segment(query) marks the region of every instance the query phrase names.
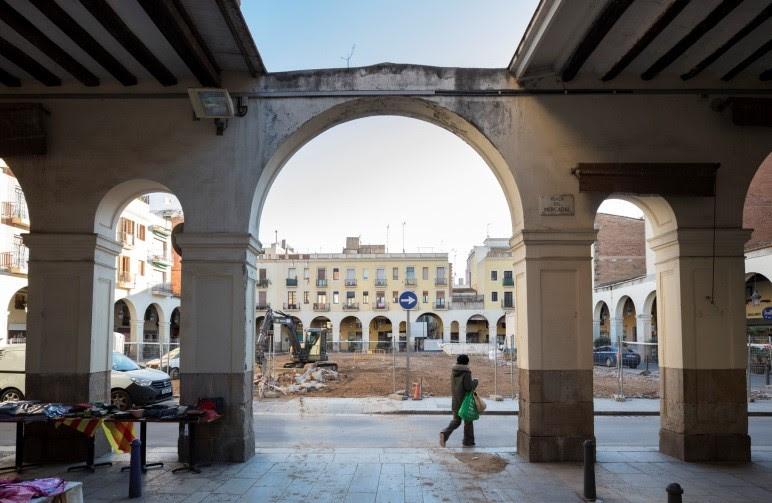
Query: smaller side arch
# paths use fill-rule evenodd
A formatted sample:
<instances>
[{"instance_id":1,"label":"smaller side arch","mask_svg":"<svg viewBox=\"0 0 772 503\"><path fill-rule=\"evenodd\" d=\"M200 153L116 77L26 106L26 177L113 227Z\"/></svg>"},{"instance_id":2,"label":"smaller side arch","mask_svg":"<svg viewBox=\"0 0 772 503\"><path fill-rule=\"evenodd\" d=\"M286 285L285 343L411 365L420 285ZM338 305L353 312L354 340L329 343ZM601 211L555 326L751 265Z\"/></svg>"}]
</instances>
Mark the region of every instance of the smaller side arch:
<instances>
[{"instance_id":1,"label":"smaller side arch","mask_svg":"<svg viewBox=\"0 0 772 503\"><path fill-rule=\"evenodd\" d=\"M94 221L94 232L111 239L115 239L119 217L131 201L144 194L156 192L173 193L169 188L158 182L147 179L135 179L120 183L108 191L102 198L96 210Z\"/></svg>"}]
</instances>

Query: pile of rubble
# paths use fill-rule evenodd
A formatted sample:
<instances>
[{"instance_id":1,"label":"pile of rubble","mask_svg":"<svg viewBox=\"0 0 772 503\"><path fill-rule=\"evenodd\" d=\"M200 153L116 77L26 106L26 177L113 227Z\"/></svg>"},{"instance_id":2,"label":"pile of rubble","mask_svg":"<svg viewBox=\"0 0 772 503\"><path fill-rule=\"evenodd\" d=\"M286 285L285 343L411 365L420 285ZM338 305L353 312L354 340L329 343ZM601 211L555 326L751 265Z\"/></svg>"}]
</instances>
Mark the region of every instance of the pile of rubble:
<instances>
[{"instance_id":1,"label":"pile of rubble","mask_svg":"<svg viewBox=\"0 0 772 503\"><path fill-rule=\"evenodd\" d=\"M277 379L271 379L270 376L260 376L255 382L260 397L267 397L276 396L277 392L284 395L309 392L319 390L326 387L325 381L337 381L340 377L338 372L329 369L316 367L312 365L307 368L301 373L296 369L280 374Z\"/></svg>"}]
</instances>

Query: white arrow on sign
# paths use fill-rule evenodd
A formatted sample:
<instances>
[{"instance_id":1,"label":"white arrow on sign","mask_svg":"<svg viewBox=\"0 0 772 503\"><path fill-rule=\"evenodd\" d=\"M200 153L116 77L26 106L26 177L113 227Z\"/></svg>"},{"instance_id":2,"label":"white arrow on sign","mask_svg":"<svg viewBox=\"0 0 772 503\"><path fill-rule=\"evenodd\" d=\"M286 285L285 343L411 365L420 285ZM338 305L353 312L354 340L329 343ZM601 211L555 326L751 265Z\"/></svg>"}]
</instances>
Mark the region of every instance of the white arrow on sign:
<instances>
[{"instance_id":1,"label":"white arrow on sign","mask_svg":"<svg viewBox=\"0 0 772 503\"><path fill-rule=\"evenodd\" d=\"M409 297L406 299L406 303L409 305L411 305L417 302L417 299L413 297Z\"/></svg>"}]
</instances>

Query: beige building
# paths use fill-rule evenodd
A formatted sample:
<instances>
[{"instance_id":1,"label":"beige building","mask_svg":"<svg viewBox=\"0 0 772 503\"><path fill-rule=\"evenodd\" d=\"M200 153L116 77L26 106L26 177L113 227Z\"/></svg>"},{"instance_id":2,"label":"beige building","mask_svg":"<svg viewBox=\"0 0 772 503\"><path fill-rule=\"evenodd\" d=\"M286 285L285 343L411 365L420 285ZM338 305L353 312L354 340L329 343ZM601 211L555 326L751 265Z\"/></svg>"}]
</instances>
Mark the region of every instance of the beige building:
<instances>
[{"instance_id":1,"label":"beige building","mask_svg":"<svg viewBox=\"0 0 772 503\"><path fill-rule=\"evenodd\" d=\"M451 287L452 268L446 253L386 253L384 245L369 245L360 243L358 238L347 238L346 247L338 254L299 254L284 241L271 244L257 262L257 324L261 323L263 312L270 306L296 318L296 324L305 327L327 327L331 332L330 349L345 351L369 351L390 350L393 337L400 336L400 351L405 348L406 320L405 312L398 304L399 294L406 289L417 293L419 302L412 319L426 325L414 325L411 336L416 339L415 348L419 350L440 350L440 343L466 343L465 351L487 352L495 340L491 334L497 333L499 342L503 342L505 332L504 311L514 309L511 269L512 257L496 243L474 249L487 249L471 276L483 279L477 290ZM280 350L287 347L286 328L282 328L285 337L275 342Z\"/></svg>"}]
</instances>

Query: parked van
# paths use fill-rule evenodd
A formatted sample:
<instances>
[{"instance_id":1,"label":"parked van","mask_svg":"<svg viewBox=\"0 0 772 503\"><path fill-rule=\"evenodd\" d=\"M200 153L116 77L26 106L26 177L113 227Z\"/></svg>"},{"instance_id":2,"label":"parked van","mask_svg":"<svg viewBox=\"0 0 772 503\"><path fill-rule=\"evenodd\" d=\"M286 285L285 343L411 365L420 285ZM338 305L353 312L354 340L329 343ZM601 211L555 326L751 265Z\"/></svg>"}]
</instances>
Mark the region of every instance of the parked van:
<instances>
[{"instance_id":1,"label":"parked van","mask_svg":"<svg viewBox=\"0 0 772 503\"><path fill-rule=\"evenodd\" d=\"M141 368L137 363L119 352L112 352L111 390L111 402L120 410L126 410L135 405L141 406L171 399L172 395L171 379L169 375L159 370ZM13 344L0 346L0 401L17 400L25 399L25 362L26 344Z\"/></svg>"}]
</instances>

